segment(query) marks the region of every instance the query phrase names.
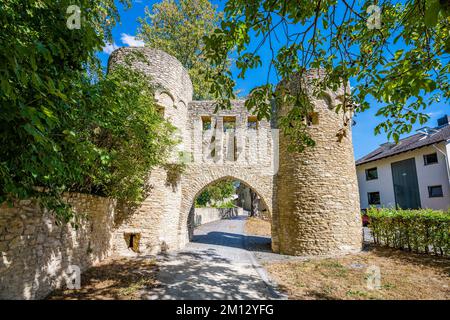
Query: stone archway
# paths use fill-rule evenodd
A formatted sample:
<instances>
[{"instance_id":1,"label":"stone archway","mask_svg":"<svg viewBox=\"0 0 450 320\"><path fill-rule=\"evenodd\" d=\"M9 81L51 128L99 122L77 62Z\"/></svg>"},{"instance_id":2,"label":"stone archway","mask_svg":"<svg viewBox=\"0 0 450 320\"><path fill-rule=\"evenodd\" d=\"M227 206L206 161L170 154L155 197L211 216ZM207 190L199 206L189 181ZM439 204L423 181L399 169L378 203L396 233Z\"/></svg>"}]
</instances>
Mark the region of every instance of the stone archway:
<instances>
[{"instance_id":1,"label":"stone archway","mask_svg":"<svg viewBox=\"0 0 450 320\"><path fill-rule=\"evenodd\" d=\"M153 86L159 89L156 100L165 110L164 117L177 128L182 142L172 155L171 164L177 163L177 153L183 153L183 163L187 162L186 169L175 183L166 183L171 176L162 168L154 169L150 176L149 181L153 187L153 192L142 204L135 215L117 229L115 238L116 250L128 252L124 246L123 233L141 234L141 247L143 253L156 253L164 248L169 251L183 248L188 241L187 221L195 196L206 186L212 182L225 177L232 177L246 183L259 193L271 214L272 226L272 251L280 253L294 255L320 255L353 252L361 249L362 231L356 173L353 154L350 122L352 106L348 105L337 112L332 107L341 103L347 84L344 84L335 91L328 90L321 98L311 96L315 111L308 115L313 121L307 123L307 130L316 143L315 148L308 148L302 152L290 152L290 137L277 129L277 118L284 116L293 108L289 100L274 101L273 108L276 113L273 121L257 118L246 106L245 100L230 101L230 108L218 110L215 101L193 101L193 88L188 72L177 59L160 50L148 48L120 48L112 53L109 62L111 67L126 61L125 57L136 51L141 52L147 61L133 61L132 67L149 75ZM286 88L292 94L302 91L313 94L314 79L326 77L325 70L313 69L282 80L276 87L284 93Z\"/></svg>"},{"instance_id":2,"label":"stone archway","mask_svg":"<svg viewBox=\"0 0 450 320\"><path fill-rule=\"evenodd\" d=\"M251 167L229 166L212 166L190 165L187 170L183 175L181 189L182 199L179 219L179 228L178 232L180 245L183 246L189 241L188 222L189 214L194 204L195 199L202 191L206 187L216 182L226 179L238 180L255 191L268 209L272 221L273 214L274 193L273 184L273 175L266 174L257 168Z\"/></svg>"},{"instance_id":3,"label":"stone archway","mask_svg":"<svg viewBox=\"0 0 450 320\"><path fill-rule=\"evenodd\" d=\"M257 190L249 183L233 176L225 176L223 177L210 182L197 192L194 197L192 201L191 209L189 210L188 217L188 222L187 226L189 239L190 241L193 231L194 227L193 223L192 225L189 223L193 222L193 218L192 215L194 214L195 206L195 200L207 187L224 180L238 181L255 192L259 197L263 204L267 209L270 219L270 221L272 217L272 213L270 209L267 204L267 201L261 193Z\"/></svg>"}]
</instances>

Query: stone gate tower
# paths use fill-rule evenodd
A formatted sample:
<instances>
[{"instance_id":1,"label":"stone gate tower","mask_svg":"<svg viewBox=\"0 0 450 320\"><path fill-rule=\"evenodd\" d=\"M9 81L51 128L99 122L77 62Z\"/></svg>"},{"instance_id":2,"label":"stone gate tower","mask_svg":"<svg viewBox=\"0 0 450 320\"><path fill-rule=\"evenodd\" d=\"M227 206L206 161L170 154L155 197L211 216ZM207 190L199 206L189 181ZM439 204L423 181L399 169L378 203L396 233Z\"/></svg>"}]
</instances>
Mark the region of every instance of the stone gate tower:
<instances>
[{"instance_id":1,"label":"stone gate tower","mask_svg":"<svg viewBox=\"0 0 450 320\"><path fill-rule=\"evenodd\" d=\"M280 242L272 244L274 251L291 255L318 255L342 253L361 250L362 240L362 231L357 181L354 162L351 132L351 123L344 126L344 119L351 120L351 114L338 113L334 110L344 92L343 87L336 92L329 92L323 95L321 99L313 99L314 111L311 115L307 130L315 142L315 147L307 148L301 153L287 152L288 139L280 129L279 146L279 168L276 180L277 205L274 209L274 224ZM295 76L288 81L284 81L279 84L278 89L284 88L294 95L300 90L300 83L304 89L311 85L311 79L325 76L322 70L309 70L303 77ZM277 106L279 116L285 115L292 106L281 104ZM340 129L345 129L346 135L338 140L337 134Z\"/></svg>"},{"instance_id":2,"label":"stone gate tower","mask_svg":"<svg viewBox=\"0 0 450 320\"><path fill-rule=\"evenodd\" d=\"M254 190L265 205L272 220L272 251L293 255L338 253L359 250L361 246L361 224L359 212L359 200L350 131L341 141L337 141L336 134L343 125L343 115L331 110L338 100L340 92L330 93L326 98L314 101L317 122L308 128L317 145L300 154L293 154L287 151L285 136L273 134L277 131L268 121L260 120L246 108L244 100L232 101L230 109L215 111L215 101L193 101L192 96L193 91L189 74L177 59L160 50L148 48L126 48L117 49L112 53L109 62L110 69L117 64L126 64L149 75L155 90L155 100L167 119L176 127L181 141L178 150L187 153L191 159L183 173L175 176L166 168L160 167L152 169L148 183L153 187L149 195L135 212L125 216L114 232L114 251L119 254L150 254L181 249L189 240L189 214L193 208L195 199L205 187L222 179L237 180ZM287 86L294 92L298 89L299 78L279 84ZM289 111L289 106L280 105L279 109L281 113ZM310 71L309 77L319 76ZM279 157L279 171L275 165Z\"/></svg>"}]
</instances>

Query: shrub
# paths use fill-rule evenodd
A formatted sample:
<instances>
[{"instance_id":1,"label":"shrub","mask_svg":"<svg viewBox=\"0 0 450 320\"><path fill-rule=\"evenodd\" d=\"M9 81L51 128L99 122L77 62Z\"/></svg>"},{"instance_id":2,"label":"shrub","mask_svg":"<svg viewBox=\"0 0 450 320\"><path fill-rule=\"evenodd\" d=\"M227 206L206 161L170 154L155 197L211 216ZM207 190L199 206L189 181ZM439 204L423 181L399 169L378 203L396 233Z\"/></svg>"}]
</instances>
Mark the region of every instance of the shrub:
<instances>
[{"instance_id":1,"label":"shrub","mask_svg":"<svg viewBox=\"0 0 450 320\"><path fill-rule=\"evenodd\" d=\"M205 207L209 205L207 204L214 203L218 203L228 198L235 193L236 188L233 181L228 179L226 179L214 183L206 187L198 196L195 201L195 207Z\"/></svg>"},{"instance_id":2,"label":"shrub","mask_svg":"<svg viewBox=\"0 0 450 320\"><path fill-rule=\"evenodd\" d=\"M158 113L152 90L145 75L118 67L106 75L101 68L97 53L108 42L112 42L111 31L119 17L116 3L130 4L130 0L83 0L37 1L3 0L0 6L1 43L0 56L0 204L6 201L12 205L16 199L36 198L45 207L55 212L57 217L67 221L71 218L72 212L62 196L66 192L81 192L113 197L128 203L140 202L145 196L145 183L149 172L153 167L165 163L170 148L175 143L172 138L173 128ZM81 9L82 25L80 29L67 29L67 7L76 3Z\"/></svg>"},{"instance_id":3,"label":"shrub","mask_svg":"<svg viewBox=\"0 0 450 320\"><path fill-rule=\"evenodd\" d=\"M450 250L449 242L450 222L450 212L446 212L428 209L415 210L383 209L371 208L367 210L367 215L370 220L369 226L375 243L400 249L405 249L410 251L430 253L433 252L440 255L448 255Z\"/></svg>"}]
</instances>

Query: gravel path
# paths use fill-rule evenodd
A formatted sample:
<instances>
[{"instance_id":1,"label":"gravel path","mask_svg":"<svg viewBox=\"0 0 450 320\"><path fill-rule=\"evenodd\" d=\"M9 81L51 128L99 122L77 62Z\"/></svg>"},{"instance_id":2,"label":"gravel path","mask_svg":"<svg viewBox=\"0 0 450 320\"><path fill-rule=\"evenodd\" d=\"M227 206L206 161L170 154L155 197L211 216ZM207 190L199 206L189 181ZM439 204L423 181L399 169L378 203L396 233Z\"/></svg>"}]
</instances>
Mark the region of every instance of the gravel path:
<instances>
[{"instance_id":1,"label":"gravel path","mask_svg":"<svg viewBox=\"0 0 450 320\"><path fill-rule=\"evenodd\" d=\"M160 268L157 279L162 285L150 292L144 292L143 297L149 299L273 299L285 298L277 292L271 284L264 269L259 264L252 253L246 250L247 245L254 238L261 237L249 237L244 234L245 216L240 216L227 220L221 220L203 225L195 229L193 241L188 244L184 250L172 254L162 255L158 257Z\"/></svg>"}]
</instances>

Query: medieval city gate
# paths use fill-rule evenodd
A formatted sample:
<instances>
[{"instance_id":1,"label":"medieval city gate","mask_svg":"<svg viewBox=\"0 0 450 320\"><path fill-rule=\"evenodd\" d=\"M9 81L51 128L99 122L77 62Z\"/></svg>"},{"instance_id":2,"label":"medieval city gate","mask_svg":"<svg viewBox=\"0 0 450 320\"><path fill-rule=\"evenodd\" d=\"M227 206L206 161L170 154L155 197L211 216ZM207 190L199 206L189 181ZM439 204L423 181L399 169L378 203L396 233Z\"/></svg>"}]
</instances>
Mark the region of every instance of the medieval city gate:
<instances>
[{"instance_id":1,"label":"medieval city gate","mask_svg":"<svg viewBox=\"0 0 450 320\"><path fill-rule=\"evenodd\" d=\"M188 217L196 196L209 184L224 178L236 179L251 187L261 198L268 208L272 222L272 251L293 255L312 254L325 254L356 251L361 247L361 222L359 212L359 200L351 139L351 128L344 128L344 116L332 110L341 93L330 93L322 99L315 101L315 120L309 128L317 146L298 155L286 151L286 140L270 122L258 120L246 110L243 100L233 101L231 109L215 111L214 101L192 101L193 88L188 73L175 58L160 50L128 47L115 50L110 57L109 67L122 62L135 51L141 51L146 60L136 59L132 66L151 76L152 85L156 87L155 99L163 109L164 117L177 127L181 142L174 154L172 163L180 162L180 153L187 167L179 174L175 169L177 165L154 169L150 175L151 193L138 210L121 222L115 234L114 249L120 254L156 253L161 251L181 249L188 241ZM127 245L130 236L139 238L139 247L131 251ZM340 128L349 132L342 140L335 137ZM299 78L286 83L294 92ZM311 71L309 77L321 76L319 71ZM282 114L290 106L277 106Z\"/></svg>"}]
</instances>

